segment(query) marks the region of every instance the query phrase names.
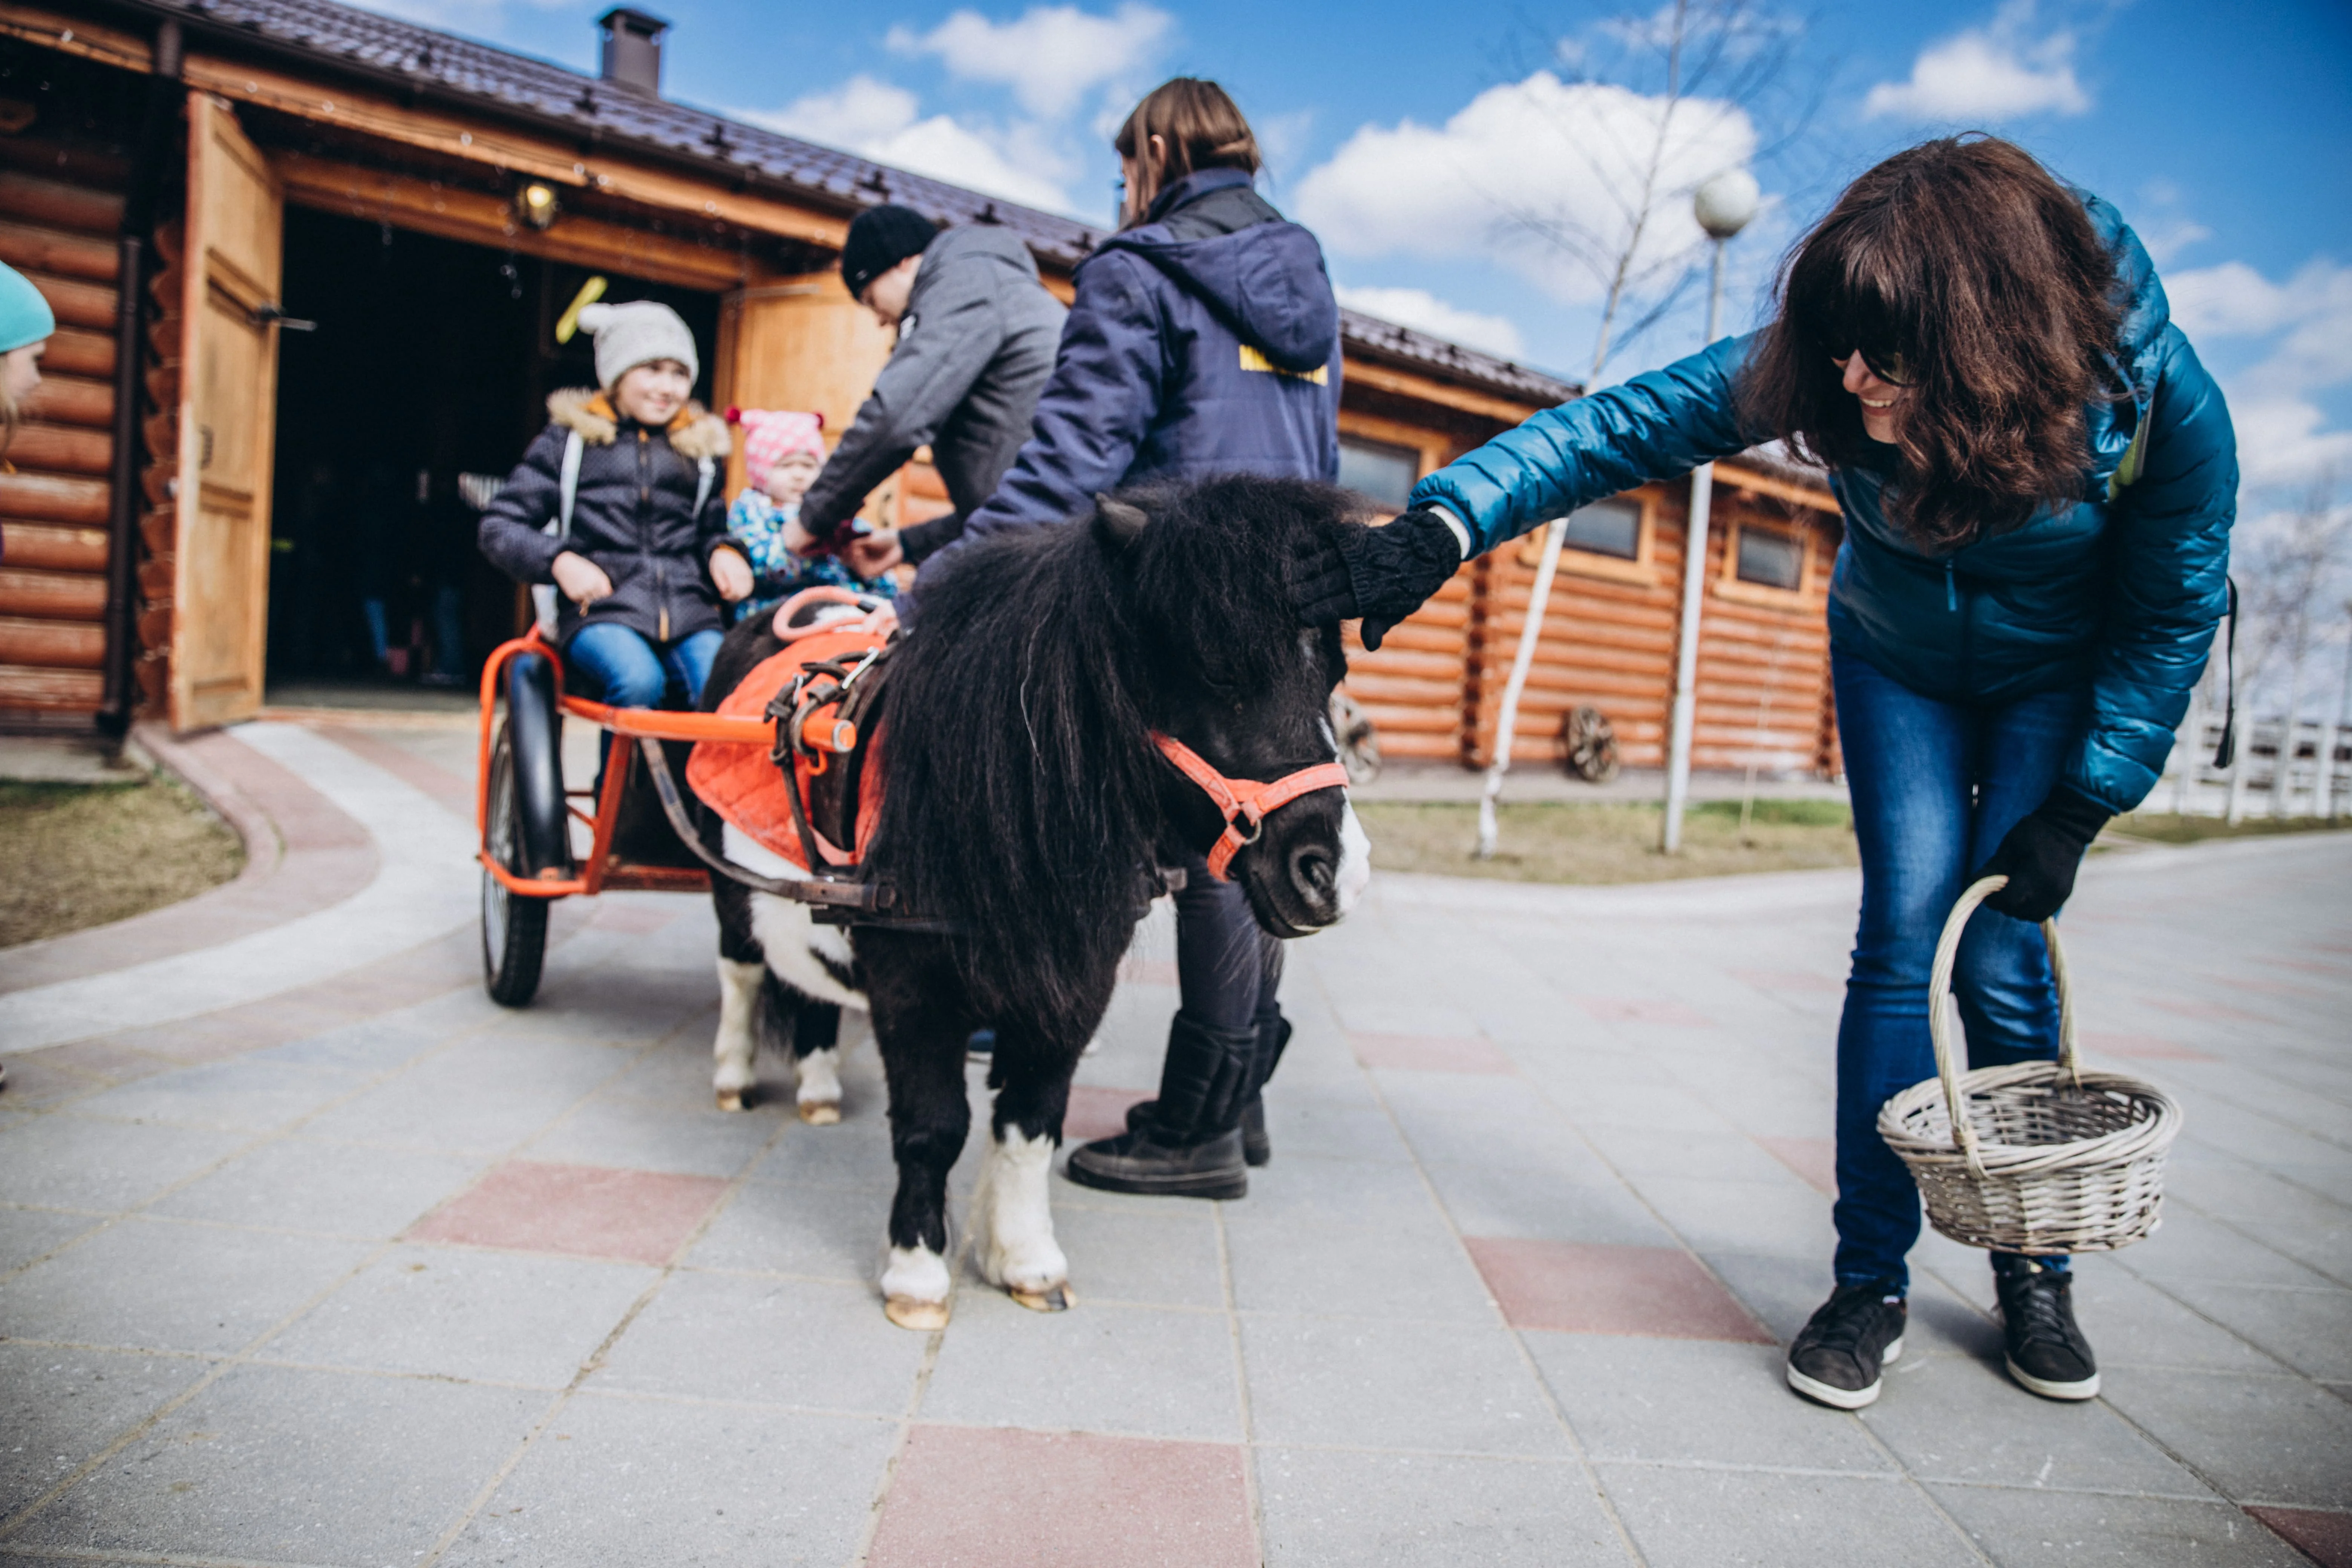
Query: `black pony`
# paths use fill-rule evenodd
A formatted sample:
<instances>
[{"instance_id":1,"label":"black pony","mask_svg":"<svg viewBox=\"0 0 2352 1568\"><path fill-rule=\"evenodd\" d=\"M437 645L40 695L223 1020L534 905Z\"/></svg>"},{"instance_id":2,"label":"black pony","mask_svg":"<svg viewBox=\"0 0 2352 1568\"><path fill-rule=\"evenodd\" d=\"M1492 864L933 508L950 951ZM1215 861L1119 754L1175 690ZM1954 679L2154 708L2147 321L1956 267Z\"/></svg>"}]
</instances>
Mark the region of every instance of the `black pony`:
<instances>
[{"instance_id":1,"label":"black pony","mask_svg":"<svg viewBox=\"0 0 2352 1568\"><path fill-rule=\"evenodd\" d=\"M994 1027L992 1140L972 1205L973 1259L982 1276L1040 1310L1067 1305L1066 1264L1052 1233L1046 1184L1076 1059L1101 1020L1160 863L1179 846L1204 853L1227 829L1221 808L1162 752L1158 737L1173 737L1228 780L1273 781L1335 758L1327 702L1345 667L1337 627L1298 627L1281 571L1303 531L1335 527L1357 508L1346 492L1304 481L1235 478L1104 499L1088 520L977 541L924 576L915 629L893 651L881 745L883 806L864 869L895 889L901 907L955 924L952 934L862 925L845 943L802 904L728 886L717 896L722 929L720 1097L749 1084L749 1029L764 962L826 1044L802 1058L804 1113L812 1062L832 1078L825 1005L869 1005L886 1070L898 1183L882 1284L892 1321L919 1329L945 1323L949 1289L946 1181L969 1132L964 1042L976 1026ZM1340 788L1319 788L1274 810L1231 865L1264 929L1288 938L1337 921L1367 879L1366 843ZM730 633L706 689L711 707L778 647L763 616ZM727 853L772 877L793 869L729 827Z\"/></svg>"}]
</instances>

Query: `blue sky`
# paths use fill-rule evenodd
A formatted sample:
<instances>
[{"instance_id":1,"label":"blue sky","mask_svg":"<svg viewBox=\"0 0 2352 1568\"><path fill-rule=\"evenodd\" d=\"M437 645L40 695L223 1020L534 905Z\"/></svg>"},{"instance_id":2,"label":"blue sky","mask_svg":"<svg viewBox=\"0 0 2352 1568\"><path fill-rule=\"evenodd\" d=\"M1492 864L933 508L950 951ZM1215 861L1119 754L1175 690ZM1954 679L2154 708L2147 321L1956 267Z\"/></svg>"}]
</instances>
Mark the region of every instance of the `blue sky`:
<instances>
[{"instance_id":1,"label":"blue sky","mask_svg":"<svg viewBox=\"0 0 2352 1568\"><path fill-rule=\"evenodd\" d=\"M1271 154L1267 193L1323 236L1334 277L1352 303L1581 379L1592 359L1602 284L1578 247L1609 256L1623 247L1627 149L1646 147L1659 120L1654 12L1601 5L1243 4L1238 0L1091 0L1056 5L913 0L778 6L741 0L648 0L673 21L664 87L670 96L1102 223L1113 203L1108 133L1140 92L1172 73L1211 75L1234 92ZM1601 380L1612 381L1698 346L1700 291L1669 288L1696 251L1686 189L1719 166L1753 160L1767 207L1732 247L1727 326L1752 322L1778 255L1855 172L1920 137L1963 127L2000 131L2119 205L2156 251L2180 319L2232 396L2250 487L2284 497L2333 464L2352 479L2352 7L2328 3L2227 6L2173 0L2078 4L2011 0L2004 4L1744 8L1723 70L1680 110L1628 317L1667 300L1654 326L1610 358ZM379 9L593 70L596 5L558 0L378 0ZM1784 59L1732 103L1716 96L1741 69Z\"/></svg>"}]
</instances>

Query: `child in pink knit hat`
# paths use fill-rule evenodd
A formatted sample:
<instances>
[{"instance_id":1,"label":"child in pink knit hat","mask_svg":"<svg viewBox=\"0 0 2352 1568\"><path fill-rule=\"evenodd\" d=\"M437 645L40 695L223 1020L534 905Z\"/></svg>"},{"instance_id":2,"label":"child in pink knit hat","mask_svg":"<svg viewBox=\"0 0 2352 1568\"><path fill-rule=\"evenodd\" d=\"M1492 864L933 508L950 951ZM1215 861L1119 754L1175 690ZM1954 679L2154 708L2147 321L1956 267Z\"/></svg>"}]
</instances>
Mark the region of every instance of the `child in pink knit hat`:
<instances>
[{"instance_id":1,"label":"child in pink knit hat","mask_svg":"<svg viewBox=\"0 0 2352 1568\"><path fill-rule=\"evenodd\" d=\"M823 418L818 413L730 408L729 417L741 426L748 486L734 500L727 521L730 533L750 557L755 575L754 593L739 607L739 618L764 612L793 594L819 583L845 586L884 596L895 596L896 584L887 576L870 581L855 577L830 553L811 559L799 553L814 542L795 526L801 501L824 463Z\"/></svg>"}]
</instances>

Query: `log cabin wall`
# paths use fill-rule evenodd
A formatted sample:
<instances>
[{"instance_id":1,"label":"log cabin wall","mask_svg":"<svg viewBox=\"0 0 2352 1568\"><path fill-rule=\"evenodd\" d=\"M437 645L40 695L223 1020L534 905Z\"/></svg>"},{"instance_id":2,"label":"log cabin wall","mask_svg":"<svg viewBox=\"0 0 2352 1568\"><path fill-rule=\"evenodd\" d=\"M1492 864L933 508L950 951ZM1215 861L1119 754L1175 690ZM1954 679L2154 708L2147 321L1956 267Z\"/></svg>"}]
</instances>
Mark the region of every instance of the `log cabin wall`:
<instances>
[{"instance_id":1,"label":"log cabin wall","mask_svg":"<svg viewBox=\"0 0 2352 1568\"><path fill-rule=\"evenodd\" d=\"M121 228L131 165L121 148L53 138L37 121L22 135L0 135L0 259L22 271L47 300L59 323L43 361L44 382L26 403L0 483L0 712L56 718L95 716L105 706L112 466Z\"/></svg>"}]
</instances>

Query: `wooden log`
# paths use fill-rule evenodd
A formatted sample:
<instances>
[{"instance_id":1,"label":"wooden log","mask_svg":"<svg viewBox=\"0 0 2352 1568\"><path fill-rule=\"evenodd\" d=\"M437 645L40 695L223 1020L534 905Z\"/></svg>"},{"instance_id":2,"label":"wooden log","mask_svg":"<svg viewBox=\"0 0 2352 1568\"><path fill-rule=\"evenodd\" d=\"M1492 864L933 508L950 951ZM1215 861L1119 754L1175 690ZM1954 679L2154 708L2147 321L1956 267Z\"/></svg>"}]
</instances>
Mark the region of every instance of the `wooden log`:
<instances>
[{"instance_id":1,"label":"wooden log","mask_svg":"<svg viewBox=\"0 0 2352 1568\"><path fill-rule=\"evenodd\" d=\"M106 608L108 590L105 577L97 574L26 569L13 565L0 566L0 616L26 616L58 620L101 620Z\"/></svg>"},{"instance_id":2,"label":"wooden log","mask_svg":"<svg viewBox=\"0 0 2352 1568\"><path fill-rule=\"evenodd\" d=\"M173 592L175 565L172 555L149 556L138 563L135 575L140 597L150 604L169 602Z\"/></svg>"},{"instance_id":3,"label":"wooden log","mask_svg":"<svg viewBox=\"0 0 2352 1568\"><path fill-rule=\"evenodd\" d=\"M116 362L117 345L110 317L102 331L63 326L50 338L41 363L45 375L77 375L98 379L110 384Z\"/></svg>"},{"instance_id":4,"label":"wooden log","mask_svg":"<svg viewBox=\"0 0 2352 1568\"><path fill-rule=\"evenodd\" d=\"M0 209L18 223L34 224L111 239L121 232L126 203L123 195L15 170L0 170Z\"/></svg>"},{"instance_id":5,"label":"wooden log","mask_svg":"<svg viewBox=\"0 0 2352 1568\"><path fill-rule=\"evenodd\" d=\"M168 658L159 654L150 654L136 661L132 667L133 676L139 689L140 706L151 712L161 712L167 707L170 680L170 665Z\"/></svg>"},{"instance_id":6,"label":"wooden log","mask_svg":"<svg viewBox=\"0 0 2352 1568\"><path fill-rule=\"evenodd\" d=\"M11 221L0 221L0 261L21 270L35 270L110 285L116 284L121 265L118 245L107 239Z\"/></svg>"},{"instance_id":7,"label":"wooden log","mask_svg":"<svg viewBox=\"0 0 2352 1568\"><path fill-rule=\"evenodd\" d=\"M110 472L113 443L110 432L73 426L28 421L20 426L5 454L9 462L23 468L66 474L105 475Z\"/></svg>"},{"instance_id":8,"label":"wooden log","mask_svg":"<svg viewBox=\"0 0 2352 1568\"><path fill-rule=\"evenodd\" d=\"M21 407L24 419L110 431L115 405L114 389L110 383L85 376L48 374Z\"/></svg>"},{"instance_id":9,"label":"wooden log","mask_svg":"<svg viewBox=\"0 0 2352 1568\"><path fill-rule=\"evenodd\" d=\"M0 665L0 710L34 710L55 712L96 712L104 699L104 677L97 671Z\"/></svg>"},{"instance_id":10,"label":"wooden log","mask_svg":"<svg viewBox=\"0 0 2352 1568\"><path fill-rule=\"evenodd\" d=\"M73 528L11 521L0 525L5 531L5 560L7 566L70 572L104 572L109 558L108 535L101 528Z\"/></svg>"},{"instance_id":11,"label":"wooden log","mask_svg":"<svg viewBox=\"0 0 2352 1568\"><path fill-rule=\"evenodd\" d=\"M120 291L113 287L46 273L27 271L24 274L48 302L60 326L78 327L103 332L114 328Z\"/></svg>"},{"instance_id":12,"label":"wooden log","mask_svg":"<svg viewBox=\"0 0 2352 1568\"><path fill-rule=\"evenodd\" d=\"M106 481L19 472L16 474L0 473L0 518L33 521L102 527L109 521L109 487Z\"/></svg>"},{"instance_id":13,"label":"wooden log","mask_svg":"<svg viewBox=\"0 0 2352 1568\"><path fill-rule=\"evenodd\" d=\"M87 623L0 616L0 664L94 669L102 668L106 639L103 626Z\"/></svg>"},{"instance_id":14,"label":"wooden log","mask_svg":"<svg viewBox=\"0 0 2352 1568\"><path fill-rule=\"evenodd\" d=\"M1391 734L1382 730L1381 744L1384 756L1401 758L1457 760L1457 744L1454 735L1431 736L1405 733Z\"/></svg>"},{"instance_id":15,"label":"wooden log","mask_svg":"<svg viewBox=\"0 0 2352 1568\"><path fill-rule=\"evenodd\" d=\"M171 643L173 626L173 608L169 599L151 603L142 610L137 621L139 642L142 648L158 654L168 652Z\"/></svg>"},{"instance_id":16,"label":"wooden log","mask_svg":"<svg viewBox=\"0 0 2352 1568\"><path fill-rule=\"evenodd\" d=\"M130 160L118 154L91 150L87 144L62 142L37 135L0 137L0 167L96 190L120 190L127 187L131 174Z\"/></svg>"},{"instance_id":17,"label":"wooden log","mask_svg":"<svg viewBox=\"0 0 2352 1568\"><path fill-rule=\"evenodd\" d=\"M150 559L169 559L174 552L176 530L176 511L168 506L152 508L141 515L139 521L140 539Z\"/></svg>"}]
</instances>

